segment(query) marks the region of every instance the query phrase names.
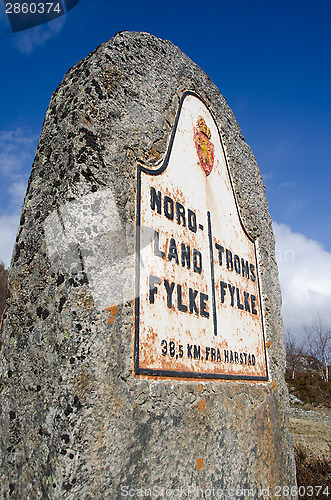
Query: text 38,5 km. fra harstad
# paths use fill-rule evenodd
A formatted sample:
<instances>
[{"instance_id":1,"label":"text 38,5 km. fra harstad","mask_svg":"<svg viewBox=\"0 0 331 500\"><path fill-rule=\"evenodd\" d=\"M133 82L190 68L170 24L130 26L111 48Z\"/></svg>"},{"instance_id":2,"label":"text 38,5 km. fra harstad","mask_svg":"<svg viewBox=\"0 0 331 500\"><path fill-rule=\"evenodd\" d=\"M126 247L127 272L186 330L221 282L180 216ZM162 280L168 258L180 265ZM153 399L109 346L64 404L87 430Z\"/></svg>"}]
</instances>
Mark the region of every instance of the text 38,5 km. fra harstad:
<instances>
[{"instance_id":1,"label":"text 38,5 km. fra harstad","mask_svg":"<svg viewBox=\"0 0 331 500\"><path fill-rule=\"evenodd\" d=\"M203 101L194 93L186 92L182 97L165 158L157 167L151 168L137 164L136 263L136 285L134 367L136 375L238 379L263 381L268 379L261 298L255 243L245 230L239 216L220 135L216 123Z\"/></svg>"}]
</instances>

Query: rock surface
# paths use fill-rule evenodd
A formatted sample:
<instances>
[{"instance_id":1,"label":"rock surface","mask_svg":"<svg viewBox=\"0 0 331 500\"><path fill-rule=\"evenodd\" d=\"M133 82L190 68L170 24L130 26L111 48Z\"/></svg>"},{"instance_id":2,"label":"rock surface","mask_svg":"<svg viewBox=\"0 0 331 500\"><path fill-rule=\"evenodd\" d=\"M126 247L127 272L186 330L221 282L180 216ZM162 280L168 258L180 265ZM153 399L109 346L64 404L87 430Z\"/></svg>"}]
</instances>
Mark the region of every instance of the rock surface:
<instances>
[{"instance_id":1,"label":"rock surface","mask_svg":"<svg viewBox=\"0 0 331 500\"><path fill-rule=\"evenodd\" d=\"M270 498L274 498L274 486L295 484L294 456L288 428L288 395L284 378L285 356L282 338L281 299L274 248L274 240L264 187L257 164L225 99L204 72L170 42L160 40L148 34L121 32L70 69L52 97L46 116L27 190L10 271L10 289L2 337L1 360L1 461L0 484L2 498L124 499L129 486L138 498L137 488L151 488L155 498L166 498L166 489L191 488L188 498L208 498L196 489L211 488L224 490L222 498L231 499L235 497L231 488L252 489L254 498L259 498L259 488L270 487ZM137 159L151 165L164 155L181 94L188 89L196 92L204 99L216 120L223 139L241 216L248 231L257 241L266 318L266 339L271 342L268 354L270 383L157 380L135 378L132 372L133 272L136 165ZM107 310L107 297L119 290L118 312Z\"/></svg>"}]
</instances>

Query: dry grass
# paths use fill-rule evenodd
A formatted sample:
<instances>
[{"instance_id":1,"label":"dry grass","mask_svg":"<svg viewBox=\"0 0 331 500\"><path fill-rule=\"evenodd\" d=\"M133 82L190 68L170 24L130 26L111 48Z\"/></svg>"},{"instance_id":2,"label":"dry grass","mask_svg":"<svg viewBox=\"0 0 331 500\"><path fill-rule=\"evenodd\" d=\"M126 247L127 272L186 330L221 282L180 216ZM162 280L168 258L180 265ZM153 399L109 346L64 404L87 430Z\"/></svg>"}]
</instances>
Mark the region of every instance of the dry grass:
<instances>
[{"instance_id":1,"label":"dry grass","mask_svg":"<svg viewBox=\"0 0 331 500\"><path fill-rule=\"evenodd\" d=\"M309 454L318 458L322 456L327 458L331 461L331 424L325 421L318 421L311 418L292 415L290 417L290 431L294 447L309 451ZM315 409L315 412L321 415L329 415L330 411L327 412Z\"/></svg>"}]
</instances>

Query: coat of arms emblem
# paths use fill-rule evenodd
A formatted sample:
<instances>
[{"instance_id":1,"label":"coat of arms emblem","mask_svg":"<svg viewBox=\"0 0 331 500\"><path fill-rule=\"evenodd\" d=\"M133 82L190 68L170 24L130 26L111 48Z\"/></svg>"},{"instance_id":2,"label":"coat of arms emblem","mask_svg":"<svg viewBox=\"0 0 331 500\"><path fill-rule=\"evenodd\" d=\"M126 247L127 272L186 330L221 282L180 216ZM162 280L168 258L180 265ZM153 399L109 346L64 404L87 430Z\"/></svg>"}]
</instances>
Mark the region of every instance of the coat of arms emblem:
<instances>
[{"instance_id":1,"label":"coat of arms emblem","mask_svg":"<svg viewBox=\"0 0 331 500\"><path fill-rule=\"evenodd\" d=\"M195 145L199 159L199 163L207 177L211 172L213 167L214 161L214 146L210 140L211 136L210 130L206 124L204 118L200 117L197 122L197 126L194 129L194 139Z\"/></svg>"}]
</instances>

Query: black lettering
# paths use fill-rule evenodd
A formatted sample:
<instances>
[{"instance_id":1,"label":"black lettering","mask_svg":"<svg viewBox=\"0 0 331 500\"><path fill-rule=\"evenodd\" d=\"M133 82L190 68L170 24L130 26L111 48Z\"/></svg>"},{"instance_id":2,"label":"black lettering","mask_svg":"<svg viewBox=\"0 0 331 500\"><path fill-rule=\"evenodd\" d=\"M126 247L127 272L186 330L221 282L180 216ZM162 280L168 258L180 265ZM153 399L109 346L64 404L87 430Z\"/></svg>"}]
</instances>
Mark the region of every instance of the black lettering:
<instances>
[{"instance_id":1,"label":"black lettering","mask_svg":"<svg viewBox=\"0 0 331 500\"><path fill-rule=\"evenodd\" d=\"M155 285L158 284L158 286L161 282L161 280L159 277L152 275L150 275L149 280L149 302L154 304L155 296L157 293L157 289Z\"/></svg>"},{"instance_id":2,"label":"black lettering","mask_svg":"<svg viewBox=\"0 0 331 500\"><path fill-rule=\"evenodd\" d=\"M195 301L198 293L198 291L194 290L191 288L189 288L189 312L191 313L196 312L194 313L199 314L199 312Z\"/></svg>"},{"instance_id":3,"label":"black lettering","mask_svg":"<svg viewBox=\"0 0 331 500\"><path fill-rule=\"evenodd\" d=\"M150 194L150 201L151 209L154 210L155 210L155 206L157 209L157 213L161 214L161 193L159 190L156 194L156 191L154 187L151 187Z\"/></svg>"},{"instance_id":4,"label":"black lettering","mask_svg":"<svg viewBox=\"0 0 331 500\"><path fill-rule=\"evenodd\" d=\"M179 263L178 255L176 245L174 238L171 238L170 240L168 252L168 260L170 261L174 258L177 264Z\"/></svg>"},{"instance_id":5,"label":"black lettering","mask_svg":"<svg viewBox=\"0 0 331 500\"><path fill-rule=\"evenodd\" d=\"M175 355L175 345L174 341L170 341L169 344L169 353L171 357L174 357Z\"/></svg>"},{"instance_id":6,"label":"black lettering","mask_svg":"<svg viewBox=\"0 0 331 500\"><path fill-rule=\"evenodd\" d=\"M233 286L229 284L228 283L228 287L230 291L231 299L231 306L234 306L234 298L235 286Z\"/></svg>"},{"instance_id":7,"label":"black lettering","mask_svg":"<svg viewBox=\"0 0 331 500\"><path fill-rule=\"evenodd\" d=\"M206 362L209 358L210 350L210 347L206 347Z\"/></svg>"},{"instance_id":8,"label":"black lettering","mask_svg":"<svg viewBox=\"0 0 331 500\"><path fill-rule=\"evenodd\" d=\"M233 354L232 350L230 350L230 363L233 363L234 361Z\"/></svg>"},{"instance_id":9,"label":"black lettering","mask_svg":"<svg viewBox=\"0 0 331 500\"><path fill-rule=\"evenodd\" d=\"M198 346L194 345L194 359L201 359L200 345Z\"/></svg>"},{"instance_id":10,"label":"black lettering","mask_svg":"<svg viewBox=\"0 0 331 500\"><path fill-rule=\"evenodd\" d=\"M187 344L187 357L192 359L192 351L193 345Z\"/></svg>"},{"instance_id":11,"label":"black lettering","mask_svg":"<svg viewBox=\"0 0 331 500\"><path fill-rule=\"evenodd\" d=\"M181 220L184 227L186 226L185 213L185 209L183 205L178 202L176 202L176 220L179 225L181 225Z\"/></svg>"},{"instance_id":12,"label":"black lettering","mask_svg":"<svg viewBox=\"0 0 331 500\"><path fill-rule=\"evenodd\" d=\"M239 362L239 357L238 352L235 352L234 355L234 361L237 365Z\"/></svg>"},{"instance_id":13,"label":"black lettering","mask_svg":"<svg viewBox=\"0 0 331 500\"><path fill-rule=\"evenodd\" d=\"M183 350L183 346L181 345L177 346L179 347L179 358L183 358L183 353L184 355Z\"/></svg>"},{"instance_id":14,"label":"black lettering","mask_svg":"<svg viewBox=\"0 0 331 500\"><path fill-rule=\"evenodd\" d=\"M245 311L246 311L250 312L249 299L250 294L248 292L244 291L244 301Z\"/></svg>"},{"instance_id":15,"label":"black lettering","mask_svg":"<svg viewBox=\"0 0 331 500\"><path fill-rule=\"evenodd\" d=\"M248 365L251 365L251 356L252 355L248 354Z\"/></svg>"},{"instance_id":16,"label":"black lettering","mask_svg":"<svg viewBox=\"0 0 331 500\"><path fill-rule=\"evenodd\" d=\"M198 250L194 249L193 250L193 270L198 273L201 274L202 270L202 256L200 252Z\"/></svg>"},{"instance_id":17,"label":"black lettering","mask_svg":"<svg viewBox=\"0 0 331 500\"><path fill-rule=\"evenodd\" d=\"M232 253L231 251L227 249L226 252L226 261L227 269L231 271L233 270L233 264Z\"/></svg>"},{"instance_id":18,"label":"black lettering","mask_svg":"<svg viewBox=\"0 0 331 500\"><path fill-rule=\"evenodd\" d=\"M167 354L167 341L163 339L161 342L162 347L163 345L161 352L163 356L166 356Z\"/></svg>"},{"instance_id":19,"label":"black lettering","mask_svg":"<svg viewBox=\"0 0 331 500\"><path fill-rule=\"evenodd\" d=\"M174 218L174 205L173 200L169 197L168 196L164 196L164 212L167 218L171 220L175 219Z\"/></svg>"},{"instance_id":20,"label":"black lettering","mask_svg":"<svg viewBox=\"0 0 331 500\"><path fill-rule=\"evenodd\" d=\"M237 302L237 307L242 310L244 309L244 306L241 304L240 299L240 293L239 288L236 288Z\"/></svg>"},{"instance_id":21,"label":"black lettering","mask_svg":"<svg viewBox=\"0 0 331 500\"><path fill-rule=\"evenodd\" d=\"M185 267L185 264L187 268L190 269L190 247L188 244L187 246L183 243L181 243L181 263L182 267Z\"/></svg>"},{"instance_id":22,"label":"black lettering","mask_svg":"<svg viewBox=\"0 0 331 500\"><path fill-rule=\"evenodd\" d=\"M175 284L173 281L170 285L167 279L164 280L164 285L166 289L167 297L167 304L168 308L172 308L172 295L174 290Z\"/></svg>"},{"instance_id":23,"label":"black lettering","mask_svg":"<svg viewBox=\"0 0 331 500\"><path fill-rule=\"evenodd\" d=\"M256 298L255 296L251 294L251 306L252 314L257 314L257 310L255 309L256 303Z\"/></svg>"},{"instance_id":24,"label":"black lettering","mask_svg":"<svg viewBox=\"0 0 331 500\"><path fill-rule=\"evenodd\" d=\"M256 362L255 356L256 355L252 354L252 365L254 366Z\"/></svg>"},{"instance_id":25,"label":"black lettering","mask_svg":"<svg viewBox=\"0 0 331 500\"><path fill-rule=\"evenodd\" d=\"M221 290L221 303L224 303L224 298L226 294L227 283L226 283L222 281L220 282Z\"/></svg>"},{"instance_id":26,"label":"black lettering","mask_svg":"<svg viewBox=\"0 0 331 500\"><path fill-rule=\"evenodd\" d=\"M203 293L200 293L200 315L203 317L209 318L209 313L206 309L207 305L206 303L208 300L208 295Z\"/></svg>"},{"instance_id":27,"label":"black lettering","mask_svg":"<svg viewBox=\"0 0 331 500\"><path fill-rule=\"evenodd\" d=\"M250 264L250 276L252 281L254 282L256 281L255 268L253 264Z\"/></svg>"},{"instance_id":28,"label":"black lettering","mask_svg":"<svg viewBox=\"0 0 331 500\"><path fill-rule=\"evenodd\" d=\"M188 227L192 232L196 232L197 230L197 224L196 215L192 210L188 209Z\"/></svg>"},{"instance_id":29,"label":"black lettering","mask_svg":"<svg viewBox=\"0 0 331 500\"><path fill-rule=\"evenodd\" d=\"M216 352L215 348L211 348L211 361L215 361L216 359Z\"/></svg>"},{"instance_id":30,"label":"black lettering","mask_svg":"<svg viewBox=\"0 0 331 500\"><path fill-rule=\"evenodd\" d=\"M215 243L215 246L218 251L219 264L222 266L222 256L224 252L224 247L220 245L217 243Z\"/></svg>"},{"instance_id":31,"label":"black lettering","mask_svg":"<svg viewBox=\"0 0 331 500\"><path fill-rule=\"evenodd\" d=\"M165 252L161 251L159 247L159 234L158 232L154 230L154 254L160 257L165 258Z\"/></svg>"},{"instance_id":32,"label":"black lettering","mask_svg":"<svg viewBox=\"0 0 331 500\"><path fill-rule=\"evenodd\" d=\"M241 274L240 259L238 255L234 255L234 265L235 271L238 273L236 274Z\"/></svg>"},{"instance_id":33,"label":"black lettering","mask_svg":"<svg viewBox=\"0 0 331 500\"><path fill-rule=\"evenodd\" d=\"M249 278L249 265L247 259L245 262L243 258L241 258L241 262L242 274L243 277Z\"/></svg>"},{"instance_id":34,"label":"black lettering","mask_svg":"<svg viewBox=\"0 0 331 500\"><path fill-rule=\"evenodd\" d=\"M243 355L245 359L245 364L247 364L247 353L243 353Z\"/></svg>"},{"instance_id":35,"label":"black lettering","mask_svg":"<svg viewBox=\"0 0 331 500\"><path fill-rule=\"evenodd\" d=\"M221 349L217 348L217 362L221 362L221 357L220 350Z\"/></svg>"},{"instance_id":36,"label":"black lettering","mask_svg":"<svg viewBox=\"0 0 331 500\"><path fill-rule=\"evenodd\" d=\"M243 364L243 355L244 354L240 353L240 364Z\"/></svg>"},{"instance_id":37,"label":"black lettering","mask_svg":"<svg viewBox=\"0 0 331 500\"><path fill-rule=\"evenodd\" d=\"M187 312L187 305L183 304L182 299L182 288L180 284L177 284L177 301L178 309L183 312Z\"/></svg>"},{"instance_id":38,"label":"black lettering","mask_svg":"<svg viewBox=\"0 0 331 500\"><path fill-rule=\"evenodd\" d=\"M228 363L229 361L229 354L228 350L224 350L224 361Z\"/></svg>"}]
</instances>

